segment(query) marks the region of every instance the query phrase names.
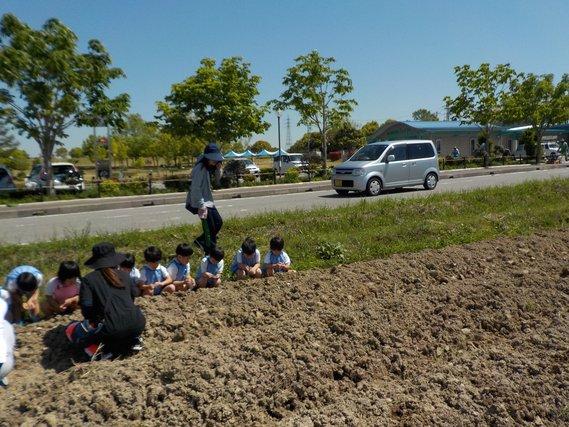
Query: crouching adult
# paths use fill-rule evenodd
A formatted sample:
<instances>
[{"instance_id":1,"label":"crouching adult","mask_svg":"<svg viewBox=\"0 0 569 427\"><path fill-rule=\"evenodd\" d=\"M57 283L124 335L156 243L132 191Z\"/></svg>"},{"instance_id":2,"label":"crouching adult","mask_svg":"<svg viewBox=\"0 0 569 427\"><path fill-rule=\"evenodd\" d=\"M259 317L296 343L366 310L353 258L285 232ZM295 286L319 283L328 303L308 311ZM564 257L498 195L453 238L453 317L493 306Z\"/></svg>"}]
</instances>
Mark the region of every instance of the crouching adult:
<instances>
[{"instance_id":1,"label":"crouching adult","mask_svg":"<svg viewBox=\"0 0 569 427\"><path fill-rule=\"evenodd\" d=\"M94 270L83 278L79 296L79 303L84 318L83 322L73 322L66 328L66 334L71 341L84 347L85 351L93 360L106 359L135 350L141 350L140 336L145 327L145 318L140 308L134 304L136 292L129 274L118 269L119 264L125 260L124 254L117 253L114 246L110 243L99 243L92 248L92 257L84 264Z\"/></svg>"}]
</instances>

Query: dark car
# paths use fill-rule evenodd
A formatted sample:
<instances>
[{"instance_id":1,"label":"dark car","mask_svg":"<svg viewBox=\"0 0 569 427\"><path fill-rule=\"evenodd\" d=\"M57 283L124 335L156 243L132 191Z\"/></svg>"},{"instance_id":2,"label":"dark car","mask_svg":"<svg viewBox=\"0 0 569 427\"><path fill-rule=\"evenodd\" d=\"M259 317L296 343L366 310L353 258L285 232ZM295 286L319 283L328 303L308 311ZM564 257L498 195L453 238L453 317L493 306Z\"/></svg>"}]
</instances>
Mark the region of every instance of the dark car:
<instances>
[{"instance_id":1,"label":"dark car","mask_svg":"<svg viewBox=\"0 0 569 427\"><path fill-rule=\"evenodd\" d=\"M8 168L2 165L0 165L0 192L12 191L16 190L16 187L10 172Z\"/></svg>"}]
</instances>

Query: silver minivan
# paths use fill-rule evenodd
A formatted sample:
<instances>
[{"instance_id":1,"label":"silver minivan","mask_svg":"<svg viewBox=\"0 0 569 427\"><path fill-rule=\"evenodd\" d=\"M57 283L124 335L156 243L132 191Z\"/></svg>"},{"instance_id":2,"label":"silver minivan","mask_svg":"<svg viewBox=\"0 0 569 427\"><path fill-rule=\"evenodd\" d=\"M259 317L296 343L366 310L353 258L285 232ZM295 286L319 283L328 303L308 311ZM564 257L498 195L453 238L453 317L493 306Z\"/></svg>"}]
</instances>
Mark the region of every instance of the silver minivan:
<instances>
[{"instance_id":1,"label":"silver minivan","mask_svg":"<svg viewBox=\"0 0 569 427\"><path fill-rule=\"evenodd\" d=\"M364 192L368 195L373 196L379 195L383 189L398 188L408 186L423 185L425 189L432 190L436 187L439 177L438 158L436 148L431 140L405 140L403 141L384 141L367 144L356 152L348 160L337 166L334 170L332 178L332 186L339 195L347 195L349 191Z\"/></svg>"}]
</instances>

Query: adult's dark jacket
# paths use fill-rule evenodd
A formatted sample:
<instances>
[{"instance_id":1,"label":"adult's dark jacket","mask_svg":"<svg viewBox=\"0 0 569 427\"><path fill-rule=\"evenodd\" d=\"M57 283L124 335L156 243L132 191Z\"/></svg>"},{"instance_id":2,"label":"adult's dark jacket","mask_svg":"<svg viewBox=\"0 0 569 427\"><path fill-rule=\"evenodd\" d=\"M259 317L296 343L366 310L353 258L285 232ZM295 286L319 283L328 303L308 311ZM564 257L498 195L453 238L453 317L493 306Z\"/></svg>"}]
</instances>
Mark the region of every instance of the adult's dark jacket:
<instances>
[{"instance_id":1,"label":"adult's dark jacket","mask_svg":"<svg viewBox=\"0 0 569 427\"><path fill-rule=\"evenodd\" d=\"M132 286L132 281L128 273L119 270L115 271L124 287L118 288L107 282L100 270L96 270L83 277L80 289L80 304L83 316L95 326L102 322L103 325L99 335L103 342L118 342L139 336L145 328L145 318L139 307L134 304L134 299L137 290Z\"/></svg>"}]
</instances>

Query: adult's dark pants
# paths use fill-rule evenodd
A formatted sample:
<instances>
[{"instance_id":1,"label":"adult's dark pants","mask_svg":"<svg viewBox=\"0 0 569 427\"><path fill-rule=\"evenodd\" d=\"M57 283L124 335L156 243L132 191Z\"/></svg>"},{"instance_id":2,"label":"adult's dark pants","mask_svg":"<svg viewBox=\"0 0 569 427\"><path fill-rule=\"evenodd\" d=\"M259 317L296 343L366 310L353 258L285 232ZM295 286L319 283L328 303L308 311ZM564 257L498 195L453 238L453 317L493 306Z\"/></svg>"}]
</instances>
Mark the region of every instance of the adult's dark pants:
<instances>
[{"instance_id":1,"label":"adult's dark pants","mask_svg":"<svg viewBox=\"0 0 569 427\"><path fill-rule=\"evenodd\" d=\"M200 242L204 248L208 254L217 243L217 236L223 224L223 221L218 211L215 207L207 208L208 211L207 218L201 220L203 232L196 240Z\"/></svg>"}]
</instances>

